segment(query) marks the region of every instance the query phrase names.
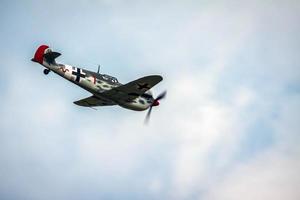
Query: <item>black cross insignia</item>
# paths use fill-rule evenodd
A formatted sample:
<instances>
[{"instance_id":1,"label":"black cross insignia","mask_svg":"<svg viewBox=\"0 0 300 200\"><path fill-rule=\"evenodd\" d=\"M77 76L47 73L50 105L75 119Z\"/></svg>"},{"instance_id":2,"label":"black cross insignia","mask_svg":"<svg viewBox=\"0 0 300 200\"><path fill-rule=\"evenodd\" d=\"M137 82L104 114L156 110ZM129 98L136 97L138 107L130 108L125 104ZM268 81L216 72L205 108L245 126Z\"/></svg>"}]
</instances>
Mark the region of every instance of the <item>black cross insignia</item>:
<instances>
[{"instance_id":1,"label":"black cross insignia","mask_svg":"<svg viewBox=\"0 0 300 200\"><path fill-rule=\"evenodd\" d=\"M150 89L150 86L146 83L141 84L137 83L138 88L139 90L146 89Z\"/></svg>"},{"instance_id":2,"label":"black cross insignia","mask_svg":"<svg viewBox=\"0 0 300 200\"><path fill-rule=\"evenodd\" d=\"M78 82L80 82L80 78L85 78L86 77L84 73L83 75L81 72L81 69L79 68L77 68L77 71L72 71L72 75L75 75L76 77L75 81Z\"/></svg>"}]
</instances>

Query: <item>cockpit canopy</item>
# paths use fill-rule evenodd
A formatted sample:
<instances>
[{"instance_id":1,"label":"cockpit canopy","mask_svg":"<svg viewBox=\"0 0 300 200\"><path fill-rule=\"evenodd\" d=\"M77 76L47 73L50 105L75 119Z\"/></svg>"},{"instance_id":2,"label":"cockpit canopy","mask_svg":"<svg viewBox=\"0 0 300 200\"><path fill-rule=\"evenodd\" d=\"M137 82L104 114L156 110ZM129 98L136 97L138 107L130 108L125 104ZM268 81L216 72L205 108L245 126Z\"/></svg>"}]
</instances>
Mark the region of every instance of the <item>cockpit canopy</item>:
<instances>
[{"instance_id":1,"label":"cockpit canopy","mask_svg":"<svg viewBox=\"0 0 300 200\"><path fill-rule=\"evenodd\" d=\"M108 80L114 83L118 83L118 82L117 78L110 76L111 75L102 74L102 78L106 80Z\"/></svg>"}]
</instances>

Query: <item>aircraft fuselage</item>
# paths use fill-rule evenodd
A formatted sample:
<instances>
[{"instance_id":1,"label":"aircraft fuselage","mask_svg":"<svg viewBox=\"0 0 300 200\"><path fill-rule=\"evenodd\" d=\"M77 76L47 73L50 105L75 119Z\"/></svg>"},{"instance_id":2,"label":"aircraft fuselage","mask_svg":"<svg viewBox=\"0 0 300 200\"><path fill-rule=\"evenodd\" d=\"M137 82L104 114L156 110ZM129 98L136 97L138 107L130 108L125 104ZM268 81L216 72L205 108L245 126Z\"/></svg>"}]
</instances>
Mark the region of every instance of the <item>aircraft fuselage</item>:
<instances>
[{"instance_id":1,"label":"aircraft fuselage","mask_svg":"<svg viewBox=\"0 0 300 200\"><path fill-rule=\"evenodd\" d=\"M146 110L153 103L154 99L151 94L146 94L139 96L133 100L127 101L122 100L118 101L110 99L109 96L104 96L103 92L110 90L121 85L116 78L105 74L96 73L91 71L69 65L63 64L54 63L50 63L43 61L42 65L51 71L70 81L75 84L84 89L90 92L101 100L105 101L110 105L118 105L125 108L138 111Z\"/></svg>"}]
</instances>

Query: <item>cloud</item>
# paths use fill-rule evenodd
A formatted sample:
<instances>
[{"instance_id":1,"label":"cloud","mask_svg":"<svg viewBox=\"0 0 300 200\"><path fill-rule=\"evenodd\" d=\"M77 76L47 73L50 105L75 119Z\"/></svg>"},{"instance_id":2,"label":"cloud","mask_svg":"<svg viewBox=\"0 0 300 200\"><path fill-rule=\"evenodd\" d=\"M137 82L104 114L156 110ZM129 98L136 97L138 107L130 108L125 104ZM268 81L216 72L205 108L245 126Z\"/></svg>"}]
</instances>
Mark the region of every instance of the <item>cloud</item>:
<instances>
[{"instance_id":1,"label":"cloud","mask_svg":"<svg viewBox=\"0 0 300 200\"><path fill-rule=\"evenodd\" d=\"M275 128L276 132L276 144L266 151L260 153L255 157L248 160L247 162L236 165L232 171L218 181L209 191L205 197L205 199L241 199L281 199L285 198L290 199L299 199L300 195L298 189L300 185L300 179L297 173L299 166L300 168L299 155L300 149L298 145L292 145L291 136L293 141L298 141L297 133L300 127L294 122L297 119L295 111L289 110L292 109L299 108L299 103L295 102L299 100L299 95L298 95L286 101L282 106L280 117L274 121L274 126L279 128Z\"/></svg>"},{"instance_id":2,"label":"cloud","mask_svg":"<svg viewBox=\"0 0 300 200\"><path fill-rule=\"evenodd\" d=\"M299 155L287 155L281 152L272 149L272 151L264 153L257 158L241 165L237 166L232 173L227 174L225 180L221 180L212 187L207 195L203 199L241 199L239 198L248 199L282 199L284 198L293 200L299 199L300 195L298 191L300 180L297 171L300 166L299 159Z\"/></svg>"}]
</instances>

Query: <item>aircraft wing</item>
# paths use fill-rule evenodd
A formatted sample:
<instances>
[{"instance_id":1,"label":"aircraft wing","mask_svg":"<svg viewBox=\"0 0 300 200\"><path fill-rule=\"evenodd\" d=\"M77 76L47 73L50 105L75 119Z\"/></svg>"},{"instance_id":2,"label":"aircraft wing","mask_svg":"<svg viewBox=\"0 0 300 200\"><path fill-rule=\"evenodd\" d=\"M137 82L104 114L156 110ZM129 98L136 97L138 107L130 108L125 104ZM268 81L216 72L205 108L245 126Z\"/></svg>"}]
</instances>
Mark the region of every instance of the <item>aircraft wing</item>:
<instances>
[{"instance_id":1,"label":"aircraft wing","mask_svg":"<svg viewBox=\"0 0 300 200\"><path fill-rule=\"evenodd\" d=\"M116 104L112 102L104 99L101 99L93 95L93 96L88 97L74 102L74 104L81 106L87 107L102 106L107 106L114 105Z\"/></svg>"},{"instance_id":2,"label":"aircraft wing","mask_svg":"<svg viewBox=\"0 0 300 200\"><path fill-rule=\"evenodd\" d=\"M133 81L128 83L104 92L102 94L115 101L123 100L124 101L130 101L134 99L143 94L164 79L161 76L157 75L150 75L152 76L147 76Z\"/></svg>"}]
</instances>

